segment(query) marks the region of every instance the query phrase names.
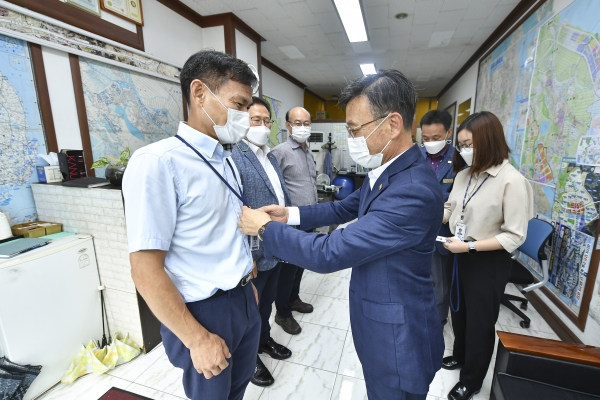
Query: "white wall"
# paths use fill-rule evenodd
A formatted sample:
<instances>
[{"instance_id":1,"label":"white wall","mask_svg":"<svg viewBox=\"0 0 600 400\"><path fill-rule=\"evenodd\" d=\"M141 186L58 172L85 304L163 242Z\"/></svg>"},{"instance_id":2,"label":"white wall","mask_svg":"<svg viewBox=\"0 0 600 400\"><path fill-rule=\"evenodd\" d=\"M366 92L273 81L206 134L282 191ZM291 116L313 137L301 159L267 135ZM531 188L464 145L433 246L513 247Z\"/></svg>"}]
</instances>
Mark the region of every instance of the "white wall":
<instances>
[{"instance_id":1,"label":"white wall","mask_svg":"<svg viewBox=\"0 0 600 400\"><path fill-rule=\"evenodd\" d=\"M42 47L42 51L52 110L58 145L58 149L82 149L82 145L76 107L69 58L68 54L52 48Z\"/></svg>"},{"instance_id":2,"label":"white wall","mask_svg":"<svg viewBox=\"0 0 600 400\"><path fill-rule=\"evenodd\" d=\"M178 67L182 67L186 60L193 54L205 47L202 28L169 9L155 0L144 0L143 5L144 28L143 28L145 51L148 54L172 63Z\"/></svg>"},{"instance_id":3,"label":"white wall","mask_svg":"<svg viewBox=\"0 0 600 400\"><path fill-rule=\"evenodd\" d=\"M203 48L208 49L208 48L223 52L225 52L224 26L216 26L216 27L203 28L203 37L204 39Z\"/></svg>"},{"instance_id":4,"label":"white wall","mask_svg":"<svg viewBox=\"0 0 600 400\"><path fill-rule=\"evenodd\" d=\"M304 90L262 65L262 93L278 100L282 101L282 105L280 115L283 121L287 111L293 107L304 105ZM283 130L284 126L281 127Z\"/></svg>"},{"instance_id":5,"label":"white wall","mask_svg":"<svg viewBox=\"0 0 600 400\"><path fill-rule=\"evenodd\" d=\"M257 67L258 63L258 51L256 42L255 42L236 29L235 31L236 47L236 57L256 67Z\"/></svg>"}]
</instances>

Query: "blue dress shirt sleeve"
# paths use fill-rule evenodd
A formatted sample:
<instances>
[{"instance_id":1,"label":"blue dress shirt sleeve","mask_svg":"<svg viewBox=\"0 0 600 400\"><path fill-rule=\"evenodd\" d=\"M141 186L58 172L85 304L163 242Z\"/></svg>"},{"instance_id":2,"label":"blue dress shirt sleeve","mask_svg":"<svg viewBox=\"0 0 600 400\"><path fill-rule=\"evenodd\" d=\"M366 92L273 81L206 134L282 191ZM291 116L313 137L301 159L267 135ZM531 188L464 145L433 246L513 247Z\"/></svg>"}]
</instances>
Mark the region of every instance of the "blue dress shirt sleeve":
<instances>
[{"instance_id":1,"label":"blue dress shirt sleeve","mask_svg":"<svg viewBox=\"0 0 600 400\"><path fill-rule=\"evenodd\" d=\"M167 160L154 154L144 153L134 154L127 167L122 187L125 203L125 212L129 252L133 253L141 250L156 250L169 251L175 228L177 215L177 194L174 175Z\"/></svg>"}]
</instances>

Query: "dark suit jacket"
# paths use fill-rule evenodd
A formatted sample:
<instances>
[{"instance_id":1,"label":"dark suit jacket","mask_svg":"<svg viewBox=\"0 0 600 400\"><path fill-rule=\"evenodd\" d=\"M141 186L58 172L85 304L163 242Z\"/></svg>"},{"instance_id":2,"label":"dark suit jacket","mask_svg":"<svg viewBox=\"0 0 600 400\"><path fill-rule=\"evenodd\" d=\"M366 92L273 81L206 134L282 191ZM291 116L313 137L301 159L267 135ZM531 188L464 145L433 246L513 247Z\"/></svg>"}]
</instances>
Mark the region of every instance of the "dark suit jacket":
<instances>
[{"instance_id":1,"label":"dark suit jacket","mask_svg":"<svg viewBox=\"0 0 600 400\"><path fill-rule=\"evenodd\" d=\"M455 149L451 144L442 161L436 174L437 179L443 192L444 202L447 201L452 190L456 174L453 169L453 164L452 162ZM439 236L452 237L453 235L450 230L448 223L442 225L438 234ZM440 242L436 242L435 245L437 250L443 255L448 255L449 251ZM421 147L421 152L426 159L427 153L424 147Z\"/></svg>"},{"instance_id":2,"label":"dark suit jacket","mask_svg":"<svg viewBox=\"0 0 600 400\"><path fill-rule=\"evenodd\" d=\"M241 141L233 147L232 157L240 174L243 187L244 195L249 206L254 209L273 204L278 204L278 199L274 189L265 170L256 156L245 141ZM259 271L266 271L272 269L278 263L271 258L268 259L264 257L262 243L258 250L252 252L253 259L257 262L257 267ZM286 206L291 206L291 202L289 192L286 186L281 169L274 155L268 153L267 157L276 171L284 193L285 203Z\"/></svg>"},{"instance_id":3,"label":"dark suit jacket","mask_svg":"<svg viewBox=\"0 0 600 400\"><path fill-rule=\"evenodd\" d=\"M346 268L353 268L350 286L350 314L354 343L365 373L383 385L414 393L427 393L436 372L441 366L444 348L441 323L436 309L431 277L431 264L435 238L439 230L443 215L443 198L433 170L428 167L416 144L390 165L381 175L371 190L368 177L361 188L342 201L300 207L301 226L299 230L277 222L270 223L264 234L265 256L278 258L313 271L327 273ZM301 230L351 221L357 217L357 222L328 234L305 233Z\"/></svg>"}]
</instances>

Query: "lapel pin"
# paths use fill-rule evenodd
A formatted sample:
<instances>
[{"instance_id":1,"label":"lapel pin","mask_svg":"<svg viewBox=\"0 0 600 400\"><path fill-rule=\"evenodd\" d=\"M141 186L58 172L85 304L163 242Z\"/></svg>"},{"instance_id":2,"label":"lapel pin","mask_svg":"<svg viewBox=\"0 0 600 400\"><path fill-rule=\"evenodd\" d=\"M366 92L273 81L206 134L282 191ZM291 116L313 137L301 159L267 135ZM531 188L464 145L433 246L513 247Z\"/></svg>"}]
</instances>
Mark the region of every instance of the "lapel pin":
<instances>
[{"instance_id":1,"label":"lapel pin","mask_svg":"<svg viewBox=\"0 0 600 400\"><path fill-rule=\"evenodd\" d=\"M379 189L380 191L382 188L382 184L380 184Z\"/></svg>"}]
</instances>

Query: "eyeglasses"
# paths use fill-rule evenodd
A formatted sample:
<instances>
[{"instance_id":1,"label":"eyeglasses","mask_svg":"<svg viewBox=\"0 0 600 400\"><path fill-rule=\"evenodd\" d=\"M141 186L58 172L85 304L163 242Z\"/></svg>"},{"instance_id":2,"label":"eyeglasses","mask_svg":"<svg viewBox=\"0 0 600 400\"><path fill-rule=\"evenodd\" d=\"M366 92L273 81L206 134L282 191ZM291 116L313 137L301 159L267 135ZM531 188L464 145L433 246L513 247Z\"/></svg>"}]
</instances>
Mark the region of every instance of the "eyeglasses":
<instances>
[{"instance_id":1,"label":"eyeglasses","mask_svg":"<svg viewBox=\"0 0 600 400\"><path fill-rule=\"evenodd\" d=\"M311 122L309 121L302 122L298 120L297 120L293 122L289 121L286 121L291 125L296 127L300 127L302 126L307 127L311 127Z\"/></svg>"},{"instance_id":2,"label":"eyeglasses","mask_svg":"<svg viewBox=\"0 0 600 400\"><path fill-rule=\"evenodd\" d=\"M259 126L263 124L267 127L270 127L274 121L275 120L267 119L262 119L259 117L254 117L252 118L251 119L252 125L257 126Z\"/></svg>"},{"instance_id":3,"label":"eyeglasses","mask_svg":"<svg viewBox=\"0 0 600 400\"><path fill-rule=\"evenodd\" d=\"M354 139L354 134L359 130L364 127L383 118L385 118L385 116L381 116L379 117L366 123L360 124L353 128L351 128L347 125L345 125L346 128L348 132L348 135L352 136Z\"/></svg>"},{"instance_id":4,"label":"eyeglasses","mask_svg":"<svg viewBox=\"0 0 600 400\"><path fill-rule=\"evenodd\" d=\"M463 149L470 148L474 147L472 143L468 144L462 144L458 143L456 146L456 148L459 152Z\"/></svg>"}]
</instances>

